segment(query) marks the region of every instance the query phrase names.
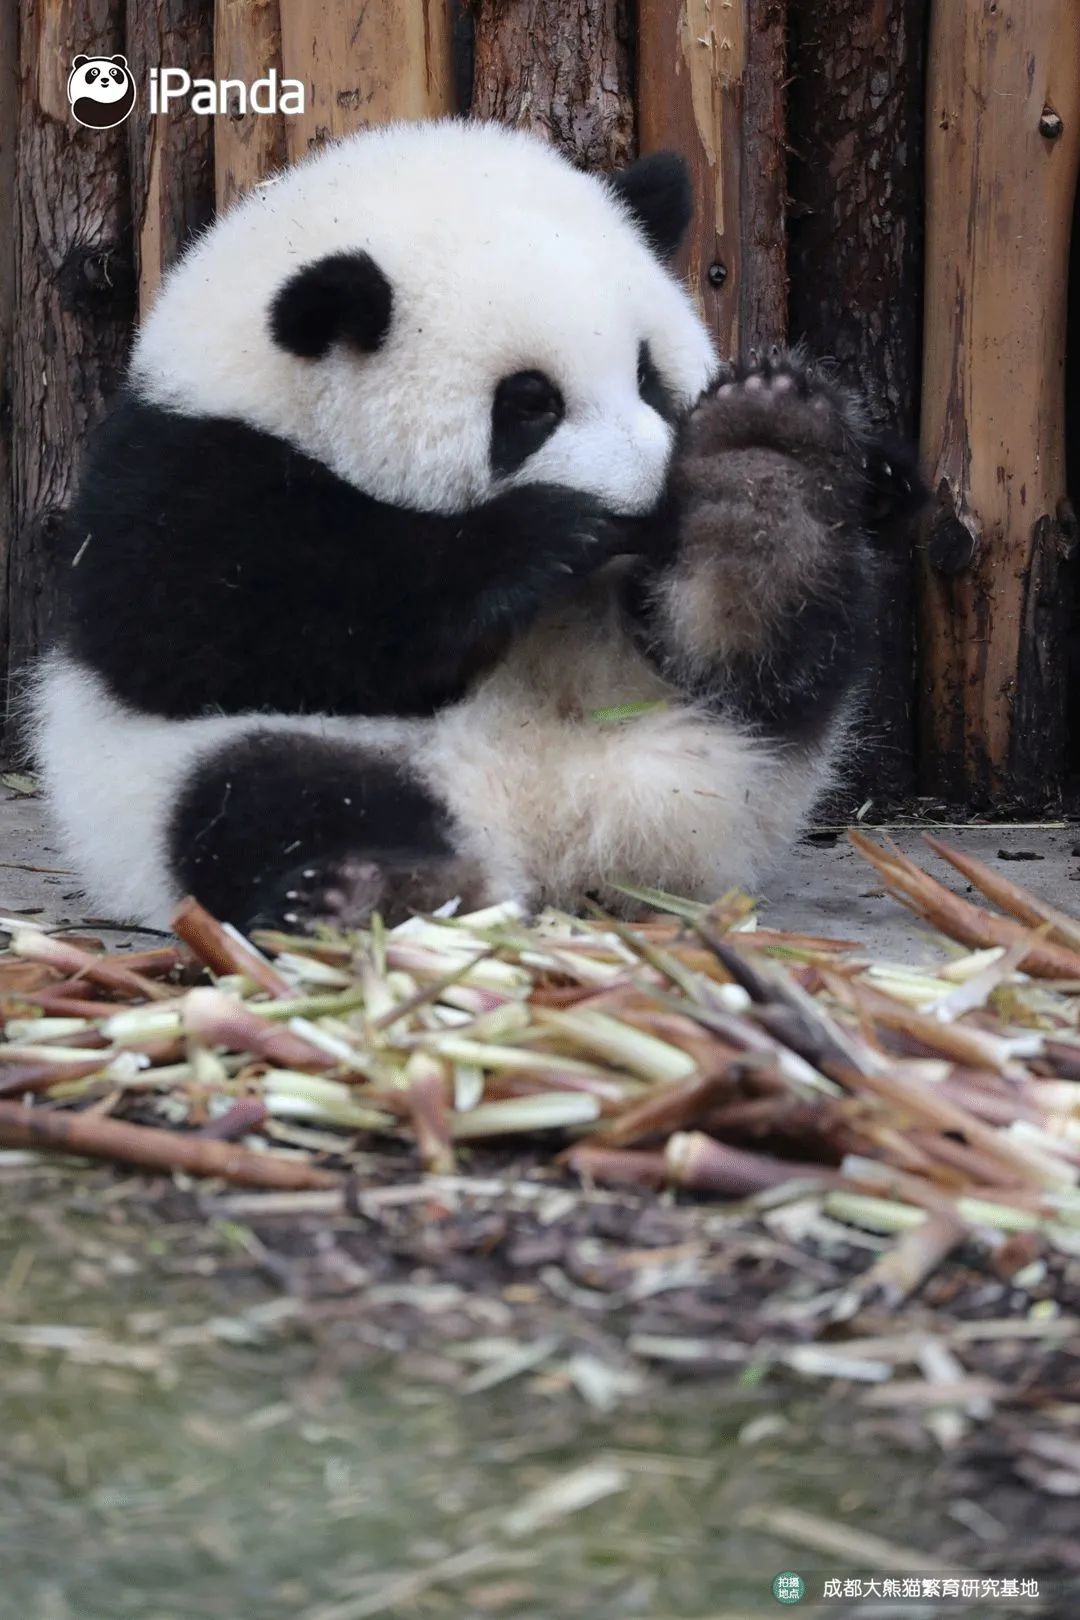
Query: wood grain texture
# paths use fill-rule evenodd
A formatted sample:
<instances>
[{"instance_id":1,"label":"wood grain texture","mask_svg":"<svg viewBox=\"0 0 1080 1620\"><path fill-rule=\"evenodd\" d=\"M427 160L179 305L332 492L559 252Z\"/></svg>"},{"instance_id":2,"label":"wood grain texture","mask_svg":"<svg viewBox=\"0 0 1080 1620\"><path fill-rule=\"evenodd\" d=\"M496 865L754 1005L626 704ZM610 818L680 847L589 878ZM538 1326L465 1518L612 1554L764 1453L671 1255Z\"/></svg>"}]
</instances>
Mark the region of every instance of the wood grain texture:
<instances>
[{"instance_id":1,"label":"wood grain texture","mask_svg":"<svg viewBox=\"0 0 1080 1620\"><path fill-rule=\"evenodd\" d=\"M845 375L866 390L881 418L909 440L917 431L921 336L923 209L922 159L925 91L924 34L930 0L818 0L817 5L792 8L789 120L791 209L789 227L791 336L805 339L812 353L834 356ZM885 606L875 625L856 752L843 789L845 806L873 796L876 812L912 791L915 771L914 569L913 526L894 536L880 558Z\"/></svg>"},{"instance_id":2,"label":"wood grain texture","mask_svg":"<svg viewBox=\"0 0 1080 1620\"><path fill-rule=\"evenodd\" d=\"M127 7L126 55L138 88L138 100L125 126L128 135L130 184L140 315L146 315L163 275L193 233L209 221L213 208L213 127L217 119L192 113L183 102L174 104L168 113L151 114L149 104L149 70L166 66L185 69L196 79L214 75L212 40L212 0L143 0Z\"/></svg>"},{"instance_id":3,"label":"wood grain texture","mask_svg":"<svg viewBox=\"0 0 1080 1620\"><path fill-rule=\"evenodd\" d=\"M12 394L14 522L9 573L11 667L17 670L42 644L54 625L68 561L57 556L57 519L72 493L79 453L88 428L120 380L130 337L134 300L125 132L82 130L71 118L65 89L73 40L85 54L122 52L118 9L108 0L24 0L20 10L20 91L15 222L16 319L13 346Z\"/></svg>"},{"instance_id":4,"label":"wood grain texture","mask_svg":"<svg viewBox=\"0 0 1080 1620\"><path fill-rule=\"evenodd\" d=\"M13 230L0 228L0 683L5 675L7 644L7 572L12 539L13 508L12 405L12 347L15 316L15 247ZM13 220L16 203L16 154L19 66L18 0L0 0L0 222Z\"/></svg>"},{"instance_id":5,"label":"wood grain texture","mask_svg":"<svg viewBox=\"0 0 1080 1620\"><path fill-rule=\"evenodd\" d=\"M450 18L445 0L289 0L281 9L282 68L284 75L306 84L305 114L285 119L286 154L294 161L315 147L353 130L397 119L417 119L451 112L454 101Z\"/></svg>"},{"instance_id":6,"label":"wood grain texture","mask_svg":"<svg viewBox=\"0 0 1080 1620\"><path fill-rule=\"evenodd\" d=\"M481 0L474 13L474 66L472 115L527 129L549 140L574 162L591 169L610 170L625 165L634 156L635 136L632 36L633 24L630 0Z\"/></svg>"},{"instance_id":7,"label":"wood grain texture","mask_svg":"<svg viewBox=\"0 0 1080 1620\"><path fill-rule=\"evenodd\" d=\"M639 148L644 152L667 148L681 152L691 166L697 206L695 221L678 263L724 355L744 357L783 339L788 324L784 211L786 175L784 126L786 9L781 0L729 0L717 6L710 0L639 0L638 25Z\"/></svg>"},{"instance_id":8,"label":"wood grain texture","mask_svg":"<svg viewBox=\"0 0 1080 1620\"><path fill-rule=\"evenodd\" d=\"M286 160L286 120L283 115L259 114L249 110L242 115L236 105L228 116L214 121L214 164L216 204L220 209L280 168ZM219 79L238 79L250 85L273 69L282 74L280 0L217 0L214 9L214 72Z\"/></svg>"},{"instance_id":9,"label":"wood grain texture","mask_svg":"<svg viewBox=\"0 0 1080 1620\"><path fill-rule=\"evenodd\" d=\"M937 502L928 524L921 580L921 740L925 788L966 803L1037 812L1057 800L1064 765L1066 676L1062 564L1072 544L1074 526L1065 505L1064 390L1067 267L1080 149L1080 11L1074 0L983 0L962 6L938 2L934 8L929 59L927 244L922 443Z\"/></svg>"}]
</instances>

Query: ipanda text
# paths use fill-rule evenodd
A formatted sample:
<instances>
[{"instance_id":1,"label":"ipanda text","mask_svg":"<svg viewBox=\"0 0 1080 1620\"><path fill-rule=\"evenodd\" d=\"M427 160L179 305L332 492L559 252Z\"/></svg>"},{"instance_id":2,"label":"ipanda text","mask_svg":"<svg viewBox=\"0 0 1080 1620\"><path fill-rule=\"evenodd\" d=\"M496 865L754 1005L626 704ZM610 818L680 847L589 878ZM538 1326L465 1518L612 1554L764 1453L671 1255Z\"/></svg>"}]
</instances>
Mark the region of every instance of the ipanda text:
<instances>
[{"instance_id":1,"label":"ipanda text","mask_svg":"<svg viewBox=\"0 0 1080 1620\"><path fill-rule=\"evenodd\" d=\"M150 113L166 113L185 101L189 110L197 114L210 115L280 114L291 115L303 114L305 105L305 85L299 80L280 77L275 69L250 84L238 79L213 80L193 77L182 67L165 67L150 69Z\"/></svg>"}]
</instances>

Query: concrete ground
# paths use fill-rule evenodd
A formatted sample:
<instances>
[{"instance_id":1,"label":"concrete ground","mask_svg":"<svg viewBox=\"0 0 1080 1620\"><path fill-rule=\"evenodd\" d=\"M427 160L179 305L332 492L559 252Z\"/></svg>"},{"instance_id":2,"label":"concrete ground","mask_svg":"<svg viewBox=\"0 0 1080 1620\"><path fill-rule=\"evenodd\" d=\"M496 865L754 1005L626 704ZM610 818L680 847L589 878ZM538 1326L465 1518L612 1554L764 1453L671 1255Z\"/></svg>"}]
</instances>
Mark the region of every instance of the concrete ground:
<instances>
[{"instance_id":1,"label":"concrete ground","mask_svg":"<svg viewBox=\"0 0 1080 1620\"><path fill-rule=\"evenodd\" d=\"M822 831L801 842L767 888L762 917L770 926L855 940L880 957L912 962L933 952L928 933L903 908L881 892L876 873L854 852L842 832ZM47 925L92 923L97 932L122 920L102 918L89 906L46 824L41 801L5 785L0 777L0 916L22 916ZM1006 875L1062 909L1080 914L1080 866L1080 825L1045 824L1037 826L973 825L931 829L940 837L995 865L1000 863ZM964 880L929 853L917 827L891 827L886 835L959 892L965 892ZM106 936L117 944L136 937L119 925ZM868 827L871 836L884 837L885 831Z\"/></svg>"},{"instance_id":2,"label":"concrete ground","mask_svg":"<svg viewBox=\"0 0 1080 1620\"><path fill-rule=\"evenodd\" d=\"M899 903L882 893L877 873L856 853L841 830L832 842L832 833L818 832L798 845L767 890L762 920L773 926L854 940L869 947L877 957L916 963L933 952L932 933ZM935 837L1000 869L1005 876L1064 911L1080 916L1080 825L925 825ZM960 895L972 895L972 890L956 871L929 851L919 827L892 825L886 828L865 827L866 833L879 841L891 839L908 855Z\"/></svg>"}]
</instances>

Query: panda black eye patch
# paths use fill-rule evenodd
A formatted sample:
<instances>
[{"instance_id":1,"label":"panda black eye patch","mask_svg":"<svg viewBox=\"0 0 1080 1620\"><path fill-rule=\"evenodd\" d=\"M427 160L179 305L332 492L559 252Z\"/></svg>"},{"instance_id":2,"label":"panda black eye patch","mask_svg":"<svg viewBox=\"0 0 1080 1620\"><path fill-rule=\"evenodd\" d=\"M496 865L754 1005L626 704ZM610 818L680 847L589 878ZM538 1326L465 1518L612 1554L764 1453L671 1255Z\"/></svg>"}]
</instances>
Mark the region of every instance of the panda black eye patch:
<instances>
[{"instance_id":1,"label":"panda black eye patch","mask_svg":"<svg viewBox=\"0 0 1080 1620\"><path fill-rule=\"evenodd\" d=\"M674 403L663 382L653 360L647 340L638 345L638 388L641 399L667 422L675 422L677 413Z\"/></svg>"},{"instance_id":2,"label":"panda black eye patch","mask_svg":"<svg viewBox=\"0 0 1080 1620\"><path fill-rule=\"evenodd\" d=\"M492 411L491 464L494 473L502 477L511 474L542 446L558 427L565 413L565 404L560 389L540 370L524 370L502 379L495 389Z\"/></svg>"}]
</instances>

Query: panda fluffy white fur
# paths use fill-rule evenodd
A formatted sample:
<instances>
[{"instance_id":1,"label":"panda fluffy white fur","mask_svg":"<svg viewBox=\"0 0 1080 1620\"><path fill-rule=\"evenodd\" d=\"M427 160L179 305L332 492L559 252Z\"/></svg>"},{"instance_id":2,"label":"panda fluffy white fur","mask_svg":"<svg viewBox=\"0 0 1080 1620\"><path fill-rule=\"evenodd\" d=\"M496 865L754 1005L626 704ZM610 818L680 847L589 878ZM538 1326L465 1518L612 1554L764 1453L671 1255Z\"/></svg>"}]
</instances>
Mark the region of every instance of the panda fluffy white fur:
<instances>
[{"instance_id":1,"label":"panda fluffy white fur","mask_svg":"<svg viewBox=\"0 0 1080 1620\"><path fill-rule=\"evenodd\" d=\"M856 400L790 353L741 374L721 366L690 297L665 267L690 219L690 188L680 159L656 154L607 179L579 172L538 140L494 126L441 121L368 131L321 152L239 203L200 238L171 273L137 339L125 391L96 437L70 518L72 605L65 636L40 668L33 699L37 757L67 854L102 907L160 925L186 891L232 922L362 920L375 906L394 917L459 895L467 906L507 897L569 905L620 880L706 897L755 881L804 824L843 737L872 590L867 542L910 489L910 471L868 431Z\"/></svg>"}]
</instances>

